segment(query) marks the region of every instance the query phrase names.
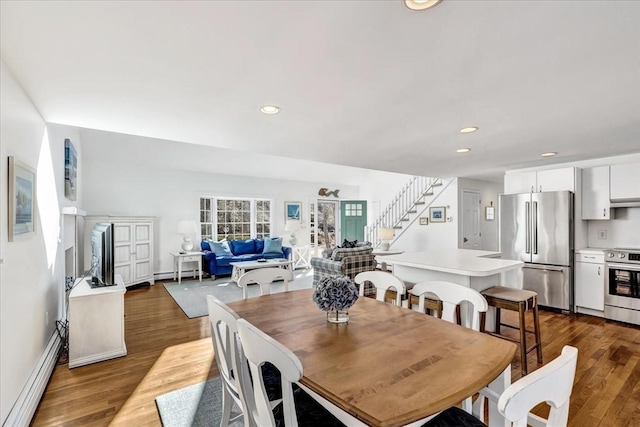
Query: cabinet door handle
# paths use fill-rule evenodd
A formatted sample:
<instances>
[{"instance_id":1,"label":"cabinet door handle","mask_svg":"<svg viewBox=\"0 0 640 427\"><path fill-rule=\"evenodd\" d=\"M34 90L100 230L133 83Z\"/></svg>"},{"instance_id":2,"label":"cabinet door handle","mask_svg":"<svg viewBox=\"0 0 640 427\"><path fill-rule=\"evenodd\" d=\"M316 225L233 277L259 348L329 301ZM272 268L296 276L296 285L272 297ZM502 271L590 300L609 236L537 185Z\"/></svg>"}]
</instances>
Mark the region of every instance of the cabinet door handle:
<instances>
[{"instance_id":1,"label":"cabinet door handle","mask_svg":"<svg viewBox=\"0 0 640 427\"><path fill-rule=\"evenodd\" d=\"M531 193L534 193L535 191L535 187L533 186L531 186Z\"/></svg>"},{"instance_id":2,"label":"cabinet door handle","mask_svg":"<svg viewBox=\"0 0 640 427\"><path fill-rule=\"evenodd\" d=\"M540 184L539 188L539 192L542 192L542 187Z\"/></svg>"},{"instance_id":3,"label":"cabinet door handle","mask_svg":"<svg viewBox=\"0 0 640 427\"><path fill-rule=\"evenodd\" d=\"M597 273L599 277L601 274L601 267L598 267L598 270Z\"/></svg>"},{"instance_id":4,"label":"cabinet door handle","mask_svg":"<svg viewBox=\"0 0 640 427\"><path fill-rule=\"evenodd\" d=\"M603 209L603 217L606 217L606 209L607 208Z\"/></svg>"}]
</instances>

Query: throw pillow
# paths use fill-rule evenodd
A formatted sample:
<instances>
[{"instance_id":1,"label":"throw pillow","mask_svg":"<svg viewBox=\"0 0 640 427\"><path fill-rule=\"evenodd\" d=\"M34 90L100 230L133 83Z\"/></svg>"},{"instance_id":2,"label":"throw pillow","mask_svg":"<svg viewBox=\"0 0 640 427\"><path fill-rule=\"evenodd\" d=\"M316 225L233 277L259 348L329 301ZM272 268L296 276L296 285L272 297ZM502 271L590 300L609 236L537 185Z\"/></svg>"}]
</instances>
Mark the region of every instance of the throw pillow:
<instances>
[{"instance_id":1,"label":"throw pillow","mask_svg":"<svg viewBox=\"0 0 640 427\"><path fill-rule=\"evenodd\" d=\"M278 253L282 254L282 238L265 238L264 241L264 248L263 253Z\"/></svg>"},{"instance_id":2,"label":"throw pillow","mask_svg":"<svg viewBox=\"0 0 640 427\"><path fill-rule=\"evenodd\" d=\"M354 248L357 246L358 242L357 240L351 241L349 241L346 239L343 241L342 248Z\"/></svg>"},{"instance_id":3,"label":"throw pillow","mask_svg":"<svg viewBox=\"0 0 640 427\"><path fill-rule=\"evenodd\" d=\"M234 256L249 254L253 254L257 253L254 239L249 239L245 240L232 240L230 243L230 248Z\"/></svg>"},{"instance_id":4,"label":"throw pillow","mask_svg":"<svg viewBox=\"0 0 640 427\"><path fill-rule=\"evenodd\" d=\"M215 242L211 241L210 240L209 245L211 247L211 251L217 256L233 256L226 241L220 242Z\"/></svg>"}]
</instances>

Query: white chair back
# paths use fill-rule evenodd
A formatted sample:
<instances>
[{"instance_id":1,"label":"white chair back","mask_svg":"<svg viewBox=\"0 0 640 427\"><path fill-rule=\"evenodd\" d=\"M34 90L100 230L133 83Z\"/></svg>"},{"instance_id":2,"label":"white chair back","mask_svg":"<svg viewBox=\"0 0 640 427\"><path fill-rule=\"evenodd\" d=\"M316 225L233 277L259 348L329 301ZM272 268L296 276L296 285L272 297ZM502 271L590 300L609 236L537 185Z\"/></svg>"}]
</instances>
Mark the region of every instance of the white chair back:
<instances>
[{"instance_id":1,"label":"white chair back","mask_svg":"<svg viewBox=\"0 0 640 427\"><path fill-rule=\"evenodd\" d=\"M386 291L390 289L396 292L396 296L395 305L401 306L401 300L406 291L406 287L403 281L392 273L379 271L369 271L358 273L353 280L359 285L359 295L364 297L364 286L366 281L370 281L376 288L376 300L384 302Z\"/></svg>"},{"instance_id":2,"label":"white chair back","mask_svg":"<svg viewBox=\"0 0 640 427\"><path fill-rule=\"evenodd\" d=\"M243 289L243 298L248 299L247 287L249 284L256 283L260 286L261 295L269 295L271 292L271 283L277 280L284 280L284 290L288 292L288 283L293 280L293 274L291 270L277 267L260 268L248 271L239 278L237 284Z\"/></svg>"},{"instance_id":3,"label":"white chair back","mask_svg":"<svg viewBox=\"0 0 640 427\"><path fill-rule=\"evenodd\" d=\"M498 409L503 416L512 423L513 427L525 427L529 424L534 425L546 425L552 427L566 426L568 421L569 403L575 375L578 351L575 347L564 346L561 355L546 365L529 374L512 384L503 392L498 401ZM551 408L547 420L528 412L539 403L547 401Z\"/></svg>"},{"instance_id":4,"label":"white chair back","mask_svg":"<svg viewBox=\"0 0 640 427\"><path fill-rule=\"evenodd\" d=\"M211 295L207 295L207 303L216 363L222 379L223 393L223 408L221 422L222 427L229 425L232 405L234 401L243 411L245 425L251 425L249 417L244 410L247 404L238 377L234 372L238 372L237 361L241 359L240 354L242 350L238 340L238 330L237 325L238 315L220 300Z\"/></svg>"},{"instance_id":5,"label":"white chair back","mask_svg":"<svg viewBox=\"0 0 640 427\"><path fill-rule=\"evenodd\" d=\"M472 307L472 313L471 318L460 323L464 326L479 331L481 328L481 323L482 313L486 313L488 309L488 305L486 299L478 292L472 289L455 283L443 281L430 281L418 283L410 290L411 294L419 297L418 311L424 312L425 296L431 296L427 294L433 294L439 298L442 302L442 319L455 323L456 321L456 307L461 303L467 301ZM462 316L464 320L467 316Z\"/></svg>"}]
</instances>

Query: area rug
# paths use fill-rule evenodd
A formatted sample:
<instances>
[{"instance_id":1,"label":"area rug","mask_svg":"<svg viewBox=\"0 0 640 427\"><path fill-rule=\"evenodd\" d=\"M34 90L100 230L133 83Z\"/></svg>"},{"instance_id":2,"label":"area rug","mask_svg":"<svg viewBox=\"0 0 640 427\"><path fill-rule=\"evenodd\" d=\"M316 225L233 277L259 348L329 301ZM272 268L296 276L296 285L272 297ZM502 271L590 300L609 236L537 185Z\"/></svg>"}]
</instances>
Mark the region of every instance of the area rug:
<instances>
[{"instance_id":1,"label":"area rug","mask_svg":"<svg viewBox=\"0 0 640 427\"><path fill-rule=\"evenodd\" d=\"M230 302L242 299L242 289L228 277L224 277L215 280L205 279L201 282L197 281L182 281L181 285L176 282L166 283L163 285L183 311L187 317L192 318L204 316L208 314L208 310L206 300L206 295L213 295L224 302ZM288 283L289 290L308 289L312 287L313 277L313 269L299 270L294 273L294 280ZM248 293L249 297L257 296L261 293L258 285L249 285ZM274 282L271 288L274 293L284 291L284 287L283 282Z\"/></svg>"},{"instance_id":2,"label":"area rug","mask_svg":"<svg viewBox=\"0 0 640 427\"><path fill-rule=\"evenodd\" d=\"M190 427L219 426L222 415L222 394L220 377L216 377L205 382L197 384L156 397L156 404L163 427ZM242 413L234 402L231 414L231 418ZM239 419L229 424L229 426L240 427L244 425L241 416Z\"/></svg>"}]
</instances>

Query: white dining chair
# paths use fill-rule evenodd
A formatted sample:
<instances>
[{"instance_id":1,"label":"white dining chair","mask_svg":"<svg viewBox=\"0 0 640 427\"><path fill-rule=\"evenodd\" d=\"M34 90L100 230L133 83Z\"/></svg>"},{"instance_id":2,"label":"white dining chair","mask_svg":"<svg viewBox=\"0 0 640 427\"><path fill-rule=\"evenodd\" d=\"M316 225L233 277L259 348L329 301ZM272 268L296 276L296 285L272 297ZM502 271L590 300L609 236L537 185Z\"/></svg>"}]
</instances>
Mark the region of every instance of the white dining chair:
<instances>
[{"instance_id":1,"label":"white dining chair","mask_svg":"<svg viewBox=\"0 0 640 427\"><path fill-rule=\"evenodd\" d=\"M258 284L260 288L260 295L269 295L271 292L271 284L277 280L283 280L284 284L284 290L288 292L288 283L293 280L293 274L291 270L277 267L272 267L268 268L260 268L248 271L239 277L237 284L242 288L243 294L243 299L248 299L248 284Z\"/></svg>"},{"instance_id":2,"label":"white dining chair","mask_svg":"<svg viewBox=\"0 0 640 427\"><path fill-rule=\"evenodd\" d=\"M442 303L442 308L441 319L454 323L457 321L462 325L480 332L484 329L484 321L488 306L487 302L481 294L473 289L455 283L443 281L429 281L418 283L408 292L419 298L418 307L418 311L424 312L425 308L425 299L432 298L434 294ZM469 303L472 308L472 312L470 316L462 316L458 308L463 301Z\"/></svg>"},{"instance_id":3,"label":"white dining chair","mask_svg":"<svg viewBox=\"0 0 640 427\"><path fill-rule=\"evenodd\" d=\"M364 290L365 282L369 281L376 287L376 300L386 302L386 293L388 289L396 292L394 304L400 307L402 298L406 291L406 287L402 279L401 279L389 272L377 271L368 271L359 273L355 276L354 280L359 286L359 296L364 296Z\"/></svg>"},{"instance_id":4,"label":"white dining chair","mask_svg":"<svg viewBox=\"0 0 640 427\"><path fill-rule=\"evenodd\" d=\"M578 352L577 348L570 346L564 346L560 356L544 366L513 383L500 395L491 392L487 397L497 403L498 410L513 427L525 427L529 425L536 427L566 427L568 420L569 405L575 376ZM425 427L468 426L485 426L478 418L463 411L455 406L444 411L425 425ZM530 412L536 405L545 401L550 407L549 417L545 419Z\"/></svg>"},{"instance_id":5,"label":"white dining chair","mask_svg":"<svg viewBox=\"0 0 640 427\"><path fill-rule=\"evenodd\" d=\"M244 319L239 319L238 324L238 330L247 363L238 363L241 367L239 373L240 381L244 390L252 390L253 399L246 402L253 406L246 408L254 424L261 427L276 426L276 419L271 409L263 380L260 374L262 366L268 362L274 365L281 373L282 385L282 413L285 427L296 427L300 425L314 425L331 426L335 425L362 426L366 425L298 382L303 375L303 367L297 356L286 347L272 338ZM293 387L294 383L299 387L294 393ZM260 378L256 382L251 378Z\"/></svg>"},{"instance_id":6,"label":"white dining chair","mask_svg":"<svg viewBox=\"0 0 640 427\"><path fill-rule=\"evenodd\" d=\"M224 427L228 426L230 422L235 420L230 419L231 410L234 402L243 410L242 416L246 426L251 425L249 416L245 410L247 406L237 376L233 372L238 372L236 361L240 359L236 353L241 350L237 342L237 322L239 318L227 305L212 295L207 295L207 301L211 333L214 349L215 358L222 381L222 416L220 426Z\"/></svg>"}]
</instances>

